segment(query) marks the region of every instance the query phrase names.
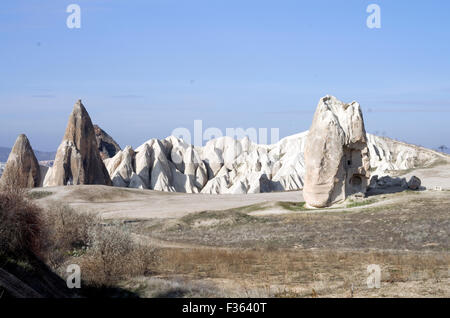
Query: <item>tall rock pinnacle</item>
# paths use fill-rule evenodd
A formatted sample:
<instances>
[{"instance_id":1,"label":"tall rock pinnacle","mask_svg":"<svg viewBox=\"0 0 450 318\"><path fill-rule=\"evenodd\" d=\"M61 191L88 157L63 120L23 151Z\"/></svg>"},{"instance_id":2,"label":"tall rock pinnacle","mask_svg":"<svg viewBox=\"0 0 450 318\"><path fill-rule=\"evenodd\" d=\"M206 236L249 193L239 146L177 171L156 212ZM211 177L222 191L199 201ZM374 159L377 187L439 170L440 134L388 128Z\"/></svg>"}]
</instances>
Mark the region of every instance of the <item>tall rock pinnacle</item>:
<instances>
[{"instance_id":1,"label":"tall rock pinnacle","mask_svg":"<svg viewBox=\"0 0 450 318\"><path fill-rule=\"evenodd\" d=\"M33 150L26 135L22 134L18 136L18 137L8 159L4 172L0 181L4 184L25 188L39 187L41 182L41 176L39 164L36 158Z\"/></svg>"},{"instance_id":2,"label":"tall rock pinnacle","mask_svg":"<svg viewBox=\"0 0 450 318\"><path fill-rule=\"evenodd\" d=\"M331 96L326 96L320 100L314 116L313 122L308 134L304 152L306 171L303 195L307 205L314 207L326 207L343 200L348 196L357 193L364 193L367 187L370 167L369 152L367 145L367 140L362 113L359 105L356 101L348 104L342 102Z\"/></svg>"},{"instance_id":3,"label":"tall rock pinnacle","mask_svg":"<svg viewBox=\"0 0 450 318\"><path fill-rule=\"evenodd\" d=\"M54 164L47 174L44 181L44 186L51 186L87 184L112 185L109 175L99 153L94 128L89 115L81 101L79 99L75 104L67 125L63 140L57 151Z\"/></svg>"}]
</instances>

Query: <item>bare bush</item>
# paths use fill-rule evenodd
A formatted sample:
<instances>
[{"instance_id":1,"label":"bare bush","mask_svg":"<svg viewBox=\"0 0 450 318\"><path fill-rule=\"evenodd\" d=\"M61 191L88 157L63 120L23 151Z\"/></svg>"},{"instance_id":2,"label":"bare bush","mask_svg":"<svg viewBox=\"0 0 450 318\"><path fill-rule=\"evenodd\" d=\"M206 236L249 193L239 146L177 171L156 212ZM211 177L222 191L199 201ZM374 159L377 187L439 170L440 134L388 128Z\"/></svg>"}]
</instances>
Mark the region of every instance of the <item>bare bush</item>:
<instances>
[{"instance_id":1,"label":"bare bush","mask_svg":"<svg viewBox=\"0 0 450 318\"><path fill-rule=\"evenodd\" d=\"M21 256L31 252L40 257L57 272L63 273L66 263L75 263L81 265L83 281L92 286L115 286L121 279L147 275L154 266L157 254L154 248L137 243L133 238L123 223L119 222L110 224L106 224L94 214L79 212L68 206L60 203L52 203L44 211L25 196L25 191L15 189L11 187L3 187L0 193L0 254Z\"/></svg>"},{"instance_id":2,"label":"bare bush","mask_svg":"<svg viewBox=\"0 0 450 318\"><path fill-rule=\"evenodd\" d=\"M82 260L81 266L83 269L84 277L90 284L104 286L112 285L125 278L147 274L151 269L156 259L156 250L150 247L140 245L133 240L129 232L120 223L107 226L98 226L94 228L91 235L92 239L92 245L88 251L87 255Z\"/></svg>"},{"instance_id":3,"label":"bare bush","mask_svg":"<svg viewBox=\"0 0 450 318\"><path fill-rule=\"evenodd\" d=\"M64 262L68 255L87 249L91 243L91 234L92 230L99 221L95 215L76 211L67 205L58 202L54 202L47 208L44 219L45 223L46 233L45 247L47 260L53 267L57 267Z\"/></svg>"},{"instance_id":4,"label":"bare bush","mask_svg":"<svg viewBox=\"0 0 450 318\"><path fill-rule=\"evenodd\" d=\"M97 227L93 234L93 245L91 250L100 260L104 275L109 278L120 275L123 271L123 268L126 267L126 262L130 261L130 255L132 254L134 246L133 242L129 234L112 226L106 227Z\"/></svg>"},{"instance_id":5,"label":"bare bush","mask_svg":"<svg viewBox=\"0 0 450 318\"><path fill-rule=\"evenodd\" d=\"M95 214L77 211L69 206L58 202L55 202L49 205L45 214L46 242L45 248L47 261L54 269L62 271L65 263L74 262L80 265L83 273L83 280L90 285L103 286L112 286L122 279L139 275L144 275L150 271L155 261L156 253L152 247L143 246L135 242L124 224L120 222L106 224Z\"/></svg>"},{"instance_id":6,"label":"bare bush","mask_svg":"<svg viewBox=\"0 0 450 318\"><path fill-rule=\"evenodd\" d=\"M10 187L3 185L0 190L0 252L7 253L12 253L19 256L24 254L29 251L39 255L40 249L41 238L43 231L42 210L33 203L25 198L24 191L19 188Z\"/></svg>"},{"instance_id":7,"label":"bare bush","mask_svg":"<svg viewBox=\"0 0 450 318\"><path fill-rule=\"evenodd\" d=\"M20 183L19 179L14 177L12 174L3 174L0 178L0 191L3 192L18 192L24 194L25 190Z\"/></svg>"}]
</instances>

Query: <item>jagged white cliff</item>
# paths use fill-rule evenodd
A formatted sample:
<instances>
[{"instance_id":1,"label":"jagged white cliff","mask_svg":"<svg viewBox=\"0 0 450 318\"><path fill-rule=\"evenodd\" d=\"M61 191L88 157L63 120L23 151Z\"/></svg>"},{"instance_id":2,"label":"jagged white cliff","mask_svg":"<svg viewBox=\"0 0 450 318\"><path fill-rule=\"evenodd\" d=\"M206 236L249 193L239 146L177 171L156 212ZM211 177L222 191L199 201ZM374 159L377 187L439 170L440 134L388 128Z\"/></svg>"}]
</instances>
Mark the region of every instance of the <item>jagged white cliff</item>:
<instances>
[{"instance_id":1,"label":"jagged white cliff","mask_svg":"<svg viewBox=\"0 0 450 318\"><path fill-rule=\"evenodd\" d=\"M225 137L211 140L202 147L195 147L186 143L182 140L171 136L161 140L151 139L136 149L127 147L113 157L104 161L111 178L115 186L174 192L221 194L255 193L277 191L288 191L302 189L305 172L304 155L304 148L308 132L303 132L283 139L272 145L261 145L251 142L247 137L241 140ZM440 159L442 155L435 151L386 138L367 134L372 174L381 176L392 170L404 170L429 165Z\"/></svg>"}]
</instances>

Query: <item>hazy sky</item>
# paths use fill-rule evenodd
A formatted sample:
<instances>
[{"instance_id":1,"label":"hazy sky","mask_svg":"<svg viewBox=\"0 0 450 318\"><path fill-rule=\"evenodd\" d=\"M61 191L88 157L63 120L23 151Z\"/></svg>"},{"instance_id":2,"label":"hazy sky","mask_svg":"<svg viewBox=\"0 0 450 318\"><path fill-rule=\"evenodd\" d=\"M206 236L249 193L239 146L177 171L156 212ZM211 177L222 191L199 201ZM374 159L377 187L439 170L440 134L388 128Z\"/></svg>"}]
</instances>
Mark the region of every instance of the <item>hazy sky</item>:
<instances>
[{"instance_id":1,"label":"hazy sky","mask_svg":"<svg viewBox=\"0 0 450 318\"><path fill-rule=\"evenodd\" d=\"M201 119L205 128L212 126L222 129L236 127L279 128L281 137L309 129L315 108L320 97L331 94L346 102L357 100L362 105L367 131L430 147L450 143L450 1L385 1L335 0L329 1L265 0L85 0L1 0L0 5L0 146L12 146L18 134L26 132L35 150L55 150L61 141L69 114L76 100L81 97L93 120L117 140L122 147L128 144L136 147L148 139L165 137L178 127L193 129L193 120ZM367 6L376 2L381 8L381 29L370 29L366 26ZM73 2L81 6L81 29L68 29L66 7Z\"/></svg>"}]
</instances>

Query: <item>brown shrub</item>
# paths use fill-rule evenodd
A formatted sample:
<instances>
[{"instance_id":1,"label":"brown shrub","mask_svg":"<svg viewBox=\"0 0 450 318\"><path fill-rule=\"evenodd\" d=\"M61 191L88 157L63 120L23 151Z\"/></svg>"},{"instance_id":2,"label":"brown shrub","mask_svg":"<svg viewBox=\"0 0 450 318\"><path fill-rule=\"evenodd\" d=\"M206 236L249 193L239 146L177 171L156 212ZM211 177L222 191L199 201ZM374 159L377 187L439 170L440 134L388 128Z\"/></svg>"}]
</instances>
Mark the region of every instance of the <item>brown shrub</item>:
<instances>
[{"instance_id":1,"label":"brown shrub","mask_svg":"<svg viewBox=\"0 0 450 318\"><path fill-rule=\"evenodd\" d=\"M145 275L150 272L156 260L156 249L146 246L140 245L133 240L129 232L121 225L116 224L107 226L98 226L92 230L92 244L87 253L81 260L81 266L83 274L83 279L91 285L100 286L110 286L115 284L121 280L135 276Z\"/></svg>"},{"instance_id":2,"label":"brown shrub","mask_svg":"<svg viewBox=\"0 0 450 318\"><path fill-rule=\"evenodd\" d=\"M29 252L32 252L40 256L40 251L43 231L42 210L33 203L25 198L24 194L24 190L12 187L8 187L3 185L0 190L0 253L13 254L17 256L22 256Z\"/></svg>"},{"instance_id":3,"label":"brown shrub","mask_svg":"<svg viewBox=\"0 0 450 318\"><path fill-rule=\"evenodd\" d=\"M50 265L55 268L62 264L68 257L73 252L77 250L84 250L88 248L91 242L90 233L99 221L95 215L76 211L69 206L58 202L53 202L46 210L44 216L44 220L46 232L45 235L45 251L46 258Z\"/></svg>"},{"instance_id":4,"label":"brown shrub","mask_svg":"<svg viewBox=\"0 0 450 318\"><path fill-rule=\"evenodd\" d=\"M44 211L27 198L25 190L12 187L2 186L0 193L0 256L11 256L18 259L25 257L32 253L40 257L57 272L64 273L67 263L74 263L81 266L83 281L92 286L115 286L121 279L148 274L154 266L157 254L154 248L138 244L127 229L122 223L105 224L95 215L87 213L79 212L68 206L60 203L52 203Z\"/></svg>"},{"instance_id":5,"label":"brown shrub","mask_svg":"<svg viewBox=\"0 0 450 318\"><path fill-rule=\"evenodd\" d=\"M3 174L0 178L0 191L3 192L12 192L10 191L24 193L25 191L23 187L20 183L19 178L14 178L12 174Z\"/></svg>"},{"instance_id":6,"label":"brown shrub","mask_svg":"<svg viewBox=\"0 0 450 318\"><path fill-rule=\"evenodd\" d=\"M81 267L83 281L92 286L113 286L120 280L134 276L144 275L150 272L156 259L156 251L151 247L143 246L135 242L124 224L120 222L106 224L95 214L77 211L69 206L55 201L45 211L45 219L46 236L45 253L47 262L56 270L63 273L65 264L76 263Z\"/></svg>"}]
</instances>

